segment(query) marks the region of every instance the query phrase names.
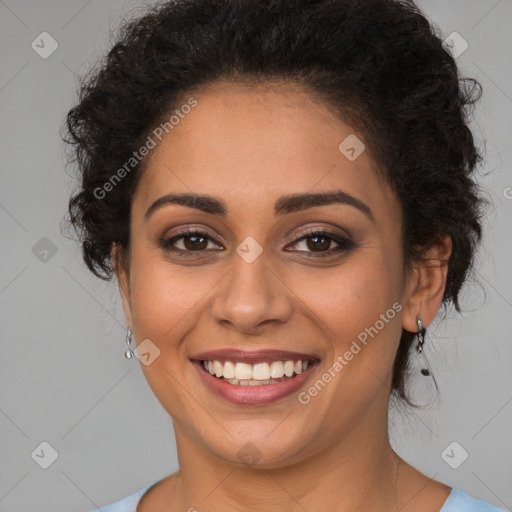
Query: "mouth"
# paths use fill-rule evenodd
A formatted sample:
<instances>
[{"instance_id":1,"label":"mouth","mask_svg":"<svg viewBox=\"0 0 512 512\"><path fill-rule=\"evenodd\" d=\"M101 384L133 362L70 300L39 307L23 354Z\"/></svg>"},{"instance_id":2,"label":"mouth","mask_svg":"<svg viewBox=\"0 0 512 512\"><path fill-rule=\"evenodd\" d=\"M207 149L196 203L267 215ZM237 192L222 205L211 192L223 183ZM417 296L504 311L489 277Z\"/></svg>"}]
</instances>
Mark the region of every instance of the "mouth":
<instances>
[{"instance_id":1,"label":"mouth","mask_svg":"<svg viewBox=\"0 0 512 512\"><path fill-rule=\"evenodd\" d=\"M190 361L195 365L204 384L213 392L234 403L241 404L263 404L272 402L288 396L303 386L308 377L320 363L320 359L314 355L280 351L268 351L252 352L223 350L210 352L196 356Z\"/></svg>"},{"instance_id":2,"label":"mouth","mask_svg":"<svg viewBox=\"0 0 512 512\"><path fill-rule=\"evenodd\" d=\"M310 360L293 360L266 362L251 364L243 362L236 362L229 361L223 362L216 360L200 360L204 368L210 375L223 380L232 385L246 385L255 386L275 384L285 380L292 379L306 371L309 366L316 360L312 359Z\"/></svg>"}]
</instances>

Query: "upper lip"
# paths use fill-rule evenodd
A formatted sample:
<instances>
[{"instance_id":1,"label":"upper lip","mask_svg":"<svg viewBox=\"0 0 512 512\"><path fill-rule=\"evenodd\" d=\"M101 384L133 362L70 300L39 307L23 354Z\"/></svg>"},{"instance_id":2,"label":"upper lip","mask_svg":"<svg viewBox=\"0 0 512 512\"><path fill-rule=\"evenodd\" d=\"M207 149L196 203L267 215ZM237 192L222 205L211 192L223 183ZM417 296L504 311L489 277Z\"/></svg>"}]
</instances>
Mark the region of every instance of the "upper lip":
<instances>
[{"instance_id":1,"label":"upper lip","mask_svg":"<svg viewBox=\"0 0 512 512\"><path fill-rule=\"evenodd\" d=\"M190 358L192 360L221 361L244 362L250 364L254 364L271 361L285 361L292 360L294 361L303 360L301 361L318 359L317 355L296 352L292 351L278 350L273 349L254 351L246 351L238 349L219 349L200 353L195 355Z\"/></svg>"}]
</instances>

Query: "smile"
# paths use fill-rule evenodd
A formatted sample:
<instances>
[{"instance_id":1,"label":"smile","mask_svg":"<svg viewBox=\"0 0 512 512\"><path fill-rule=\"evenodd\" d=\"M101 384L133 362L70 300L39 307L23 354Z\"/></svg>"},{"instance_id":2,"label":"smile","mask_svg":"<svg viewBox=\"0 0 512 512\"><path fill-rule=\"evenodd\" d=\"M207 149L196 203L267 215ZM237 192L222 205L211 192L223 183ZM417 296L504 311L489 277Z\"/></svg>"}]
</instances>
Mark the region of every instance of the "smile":
<instances>
[{"instance_id":1,"label":"smile","mask_svg":"<svg viewBox=\"0 0 512 512\"><path fill-rule=\"evenodd\" d=\"M200 379L208 391L229 402L239 405L265 405L285 398L298 392L321 363L319 357L313 354L307 354L287 351L271 350L264 350L253 352L229 349L210 351L196 355L190 359L197 370Z\"/></svg>"},{"instance_id":2,"label":"smile","mask_svg":"<svg viewBox=\"0 0 512 512\"><path fill-rule=\"evenodd\" d=\"M312 361L306 360L293 361L293 360L282 361L262 362L254 364L250 364L243 362L237 362L227 361L223 363L217 360L210 361L202 360L203 366L211 375L224 380L233 385L245 385L252 386L276 384L284 380L291 379L305 371Z\"/></svg>"}]
</instances>

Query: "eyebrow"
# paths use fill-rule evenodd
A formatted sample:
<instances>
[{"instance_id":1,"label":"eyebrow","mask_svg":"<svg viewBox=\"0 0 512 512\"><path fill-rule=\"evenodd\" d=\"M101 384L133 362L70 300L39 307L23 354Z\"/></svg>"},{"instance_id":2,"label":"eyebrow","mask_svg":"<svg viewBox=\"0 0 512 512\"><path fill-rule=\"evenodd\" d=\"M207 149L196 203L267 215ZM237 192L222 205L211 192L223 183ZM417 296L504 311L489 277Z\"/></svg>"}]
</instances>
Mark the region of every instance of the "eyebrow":
<instances>
[{"instance_id":1,"label":"eyebrow","mask_svg":"<svg viewBox=\"0 0 512 512\"><path fill-rule=\"evenodd\" d=\"M280 197L276 202L274 208L275 215L279 216L308 209L314 207L336 204L340 204L352 206L363 213L373 221L375 220L372 211L369 206L359 199L341 190L335 190L321 193L293 194ZM152 214L163 207L169 204L176 204L199 210L211 214L218 215L225 217L228 211L225 202L218 198L212 196L192 194L194 193L175 194L171 193L161 197L152 203L147 210L144 216L146 222Z\"/></svg>"}]
</instances>

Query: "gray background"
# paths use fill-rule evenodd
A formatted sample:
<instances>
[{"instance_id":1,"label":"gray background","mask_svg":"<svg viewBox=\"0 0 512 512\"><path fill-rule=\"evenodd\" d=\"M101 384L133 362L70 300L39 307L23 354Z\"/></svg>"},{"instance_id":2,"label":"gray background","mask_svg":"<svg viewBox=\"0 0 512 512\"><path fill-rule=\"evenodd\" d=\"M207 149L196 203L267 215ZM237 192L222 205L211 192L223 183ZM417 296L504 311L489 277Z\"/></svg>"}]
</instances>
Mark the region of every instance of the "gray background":
<instances>
[{"instance_id":1,"label":"gray background","mask_svg":"<svg viewBox=\"0 0 512 512\"><path fill-rule=\"evenodd\" d=\"M76 78L100 56L111 41L109 34L124 16L143 10L144 2L104 0L0 0L0 42L1 174L0 207L2 262L0 267L1 347L0 372L0 511L87 511L117 500L175 471L178 467L171 420L154 397L136 359L129 361L123 357L125 324L115 283L104 283L89 274L81 260L77 244L61 235L61 221L73 183L65 171L65 158L58 131L66 113L75 101ZM423 412L390 413L390 433L394 447L405 459L430 476L504 508L512 508L511 468L512 378L512 286L510 224L512 209L511 137L512 81L510 61L512 0L422 0L418 3L446 36L457 30L470 45L458 59L462 73L480 79L485 92L472 125L480 145L485 145L486 159L480 178L492 202L486 221L486 236L473 283L466 288L463 316L448 312L446 320L429 328L426 350L440 386L440 398ZM446 463L440 453L455 440L470 454L467 460L455 470ZM60 45L51 56L44 60L31 47L31 43L46 30ZM42 469L30 455L45 440L58 452L58 457L48 469ZM417 379L417 399L431 402L432 392L424 376Z\"/></svg>"}]
</instances>

